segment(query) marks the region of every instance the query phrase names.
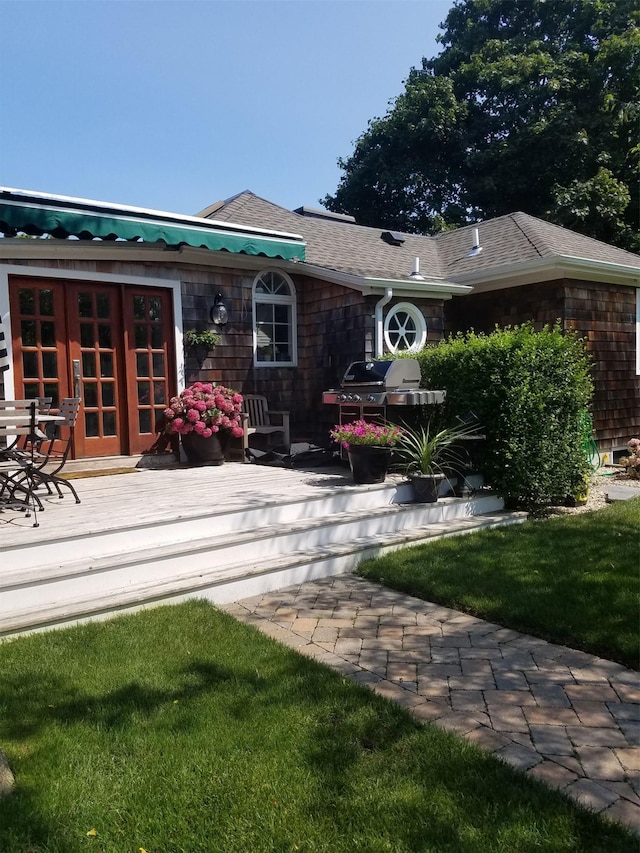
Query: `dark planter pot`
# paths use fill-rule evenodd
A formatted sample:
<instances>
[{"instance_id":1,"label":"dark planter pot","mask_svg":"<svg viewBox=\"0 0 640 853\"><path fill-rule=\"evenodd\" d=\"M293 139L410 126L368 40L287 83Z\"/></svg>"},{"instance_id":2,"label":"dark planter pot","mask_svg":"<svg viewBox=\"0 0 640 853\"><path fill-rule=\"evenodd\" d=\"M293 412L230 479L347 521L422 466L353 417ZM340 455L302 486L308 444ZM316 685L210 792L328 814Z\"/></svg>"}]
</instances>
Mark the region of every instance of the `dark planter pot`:
<instances>
[{"instance_id":1,"label":"dark planter pot","mask_svg":"<svg viewBox=\"0 0 640 853\"><path fill-rule=\"evenodd\" d=\"M444 474L427 475L421 474L412 474L409 478L413 486L414 498L415 502L420 503L429 503L437 501L439 488L444 479Z\"/></svg>"},{"instance_id":2,"label":"dark planter pot","mask_svg":"<svg viewBox=\"0 0 640 853\"><path fill-rule=\"evenodd\" d=\"M347 453L354 483L360 484L384 483L391 457L391 448L377 446L355 445L348 448Z\"/></svg>"},{"instance_id":3,"label":"dark planter pot","mask_svg":"<svg viewBox=\"0 0 640 853\"><path fill-rule=\"evenodd\" d=\"M225 460L225 452L227 448L229 436L227 432L216 433L207 438L193 432L181 435L182 444L186 457L190 464L197 465L222 465Z\"/></svg>"}]
</instances>

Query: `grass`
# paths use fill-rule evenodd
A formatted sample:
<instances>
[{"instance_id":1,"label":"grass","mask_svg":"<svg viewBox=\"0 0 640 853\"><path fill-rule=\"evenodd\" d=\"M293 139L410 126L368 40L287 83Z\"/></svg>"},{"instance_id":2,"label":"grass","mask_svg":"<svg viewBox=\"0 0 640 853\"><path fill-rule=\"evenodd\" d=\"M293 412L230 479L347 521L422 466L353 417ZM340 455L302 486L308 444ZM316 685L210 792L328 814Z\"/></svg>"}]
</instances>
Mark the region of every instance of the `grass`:
<instances>
[{"instance_id":1,"label":"grass","mask_svg":"<svg viewBox=\"0 0 640 853\"><path fill-rule=\"evenodd\" d=\"M402 709L228 617L203 602L193 602L24 638L0 645L0 741L17 777L17 792L0 802L0 850L4 853L218 853L355 853L541 853L628 853L637 849L637 840L621 827L601 819L449 733L413 721Z\"/></svg>"},{"instance_id":2,"label":"grass","mask_svg":"<svg viewBox=\"0 0 640 853\"><path fill-rule=\"evenodd\" d=\"M396 552L361 564L358 574L414 596L451 607L516 630L613 660L632 668L638 668L639 581L640 555L640 497L611 505L597 512L559 517L444 539Z\"/></svg>"}]
</instances>

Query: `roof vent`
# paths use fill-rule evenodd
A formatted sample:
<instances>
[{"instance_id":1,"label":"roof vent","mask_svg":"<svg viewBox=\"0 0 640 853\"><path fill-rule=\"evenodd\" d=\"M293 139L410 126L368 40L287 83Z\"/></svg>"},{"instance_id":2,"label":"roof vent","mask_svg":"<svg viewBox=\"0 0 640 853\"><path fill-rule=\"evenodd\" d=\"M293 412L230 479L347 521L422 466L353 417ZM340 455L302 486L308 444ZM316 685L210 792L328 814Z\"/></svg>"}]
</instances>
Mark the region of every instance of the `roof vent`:
<instances>
[{"instance_id":1,"label":"roof vent","mask_svg":"<svg viewBox=\"0 0 640 853\"><path fill-rule=\"evenodd\" d=\"M410 278L414 280L423 281L424 279L420 272L420 261L419 257L415 257L413 265L411 275L410 273Z\"/></svg>"},{"instance_id":2,"label":"roof vent","mask_svg":"<svg viewBox=\"0 0 640 853\"><path fill-rule=\"evenodd\" d=\"M354 216L344 214L336 213L322 209L313 208L302 206L292 211L295 213L307 217L355 224L356 221Z\"/></svg>"},{"instance_id":3,"label":"roof vent","mask_svg":"<svg viewBox=\"0 0 640 853\"><path fill-rule=\"evenodd\" d=\"M468 252L467 257L474 257L478 255L482 252L482 247L479 241L479 232L478 228L473 228L473 244L471 250Z\"/></svg>"},{"instance_id":4,"label":"roof vent","mask_svg":"<svg viewBox=\"0 0 640 853\"><path fill-rule=\"evenodd\" d=\"M405 241L405 236L399 232L393 231L383 231L380 238L390 245L395 246L401 246Z\"/></svg>"}]
</instances>

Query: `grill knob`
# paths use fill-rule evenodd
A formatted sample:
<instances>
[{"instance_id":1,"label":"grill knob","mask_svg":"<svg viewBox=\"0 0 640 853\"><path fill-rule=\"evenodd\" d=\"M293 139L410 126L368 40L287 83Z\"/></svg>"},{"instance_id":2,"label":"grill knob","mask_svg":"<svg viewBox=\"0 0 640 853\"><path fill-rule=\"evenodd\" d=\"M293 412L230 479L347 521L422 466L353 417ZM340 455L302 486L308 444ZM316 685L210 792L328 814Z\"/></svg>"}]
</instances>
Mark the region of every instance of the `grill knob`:
<instances>
[{"instance_id":1,"label":"grill knob","mask_svg":"<svg viewBox=\"0 0 640 853\"><path fill-rule=\"evenodd\" d=\"M352 401L355 402L360 402L361 400L361 398L359 394L353 394L352 397Z\"/></svg>"},{"instance_id":2,"label":"grill knob","mask_svg":"<svg viewBox=\"0 0 640 853\"><path fill-rule=\"evenodd\" d=\"M372 403L376 401L376 399L375 395L371 394L369 394L367 398L367 402Z\"/></svg>"}]
</instances>

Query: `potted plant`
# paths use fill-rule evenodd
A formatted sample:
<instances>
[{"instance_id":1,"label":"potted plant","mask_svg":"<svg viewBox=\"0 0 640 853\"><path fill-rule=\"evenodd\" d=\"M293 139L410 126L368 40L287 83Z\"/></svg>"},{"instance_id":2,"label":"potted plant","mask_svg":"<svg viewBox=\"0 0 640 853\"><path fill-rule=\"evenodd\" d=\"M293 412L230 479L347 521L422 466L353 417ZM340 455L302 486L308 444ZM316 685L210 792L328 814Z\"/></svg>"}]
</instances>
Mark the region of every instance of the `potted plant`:
<instances>
[{"instance_id":1,"label":"potted plant","mask_svg":"<svg viewBox=\"0 0 640 853\"><path fill-rule=\"evenodd\" d=\"M397 445L403 433L403 429L395 424L369 422L361 419L345 424L336 425L330 433L331 438L342 445L346 450L354 482L358 484L366 484L384 482L391 457L392 448Z\"/></svg>"},{"instance_id":2,"label":"potted plant","mask_svg":"<svg viewBox=\"0 0 640 853\"><path fill-rule=\"evenodd\" d=\"M166 420L165 431L169 434L176 434L181 437L182 445L188 460L195 464L223 464L226 446L230 437L239 437L243 435L242 418L242 409L243 397L232 389L222 385L214 385L207 383L196 382L171 399L164 413Z\"/></svg>"},{"instance_id":3,"label":"potted plant","mask_svg":"<svg viewBox=\"0 0 640 853\"><path fill-rule=\"evenodd\" d=\"M396 454L403 468L405 474L412 484L416 503L433 502L437 500L439 489L448 472L456 473L465 467L466 460L459 441L477 432L477 425L469 424L438 429L430 422L425 425L405 428L397 448Z\"/></svg>"},{"instance_id":4,"label":"potted plant","mask_svg":"<svg viewBox=\"0 0 640 853\"><path fill-rule=\"evenodd\" d=\"M197 360L200 363L204 362L209 353L220 343L220 336L216 333L210 330L197 331L196 329L190 329L184 332L184 339L186 346L192 349Z\"/></svg>"}]
</instances>

